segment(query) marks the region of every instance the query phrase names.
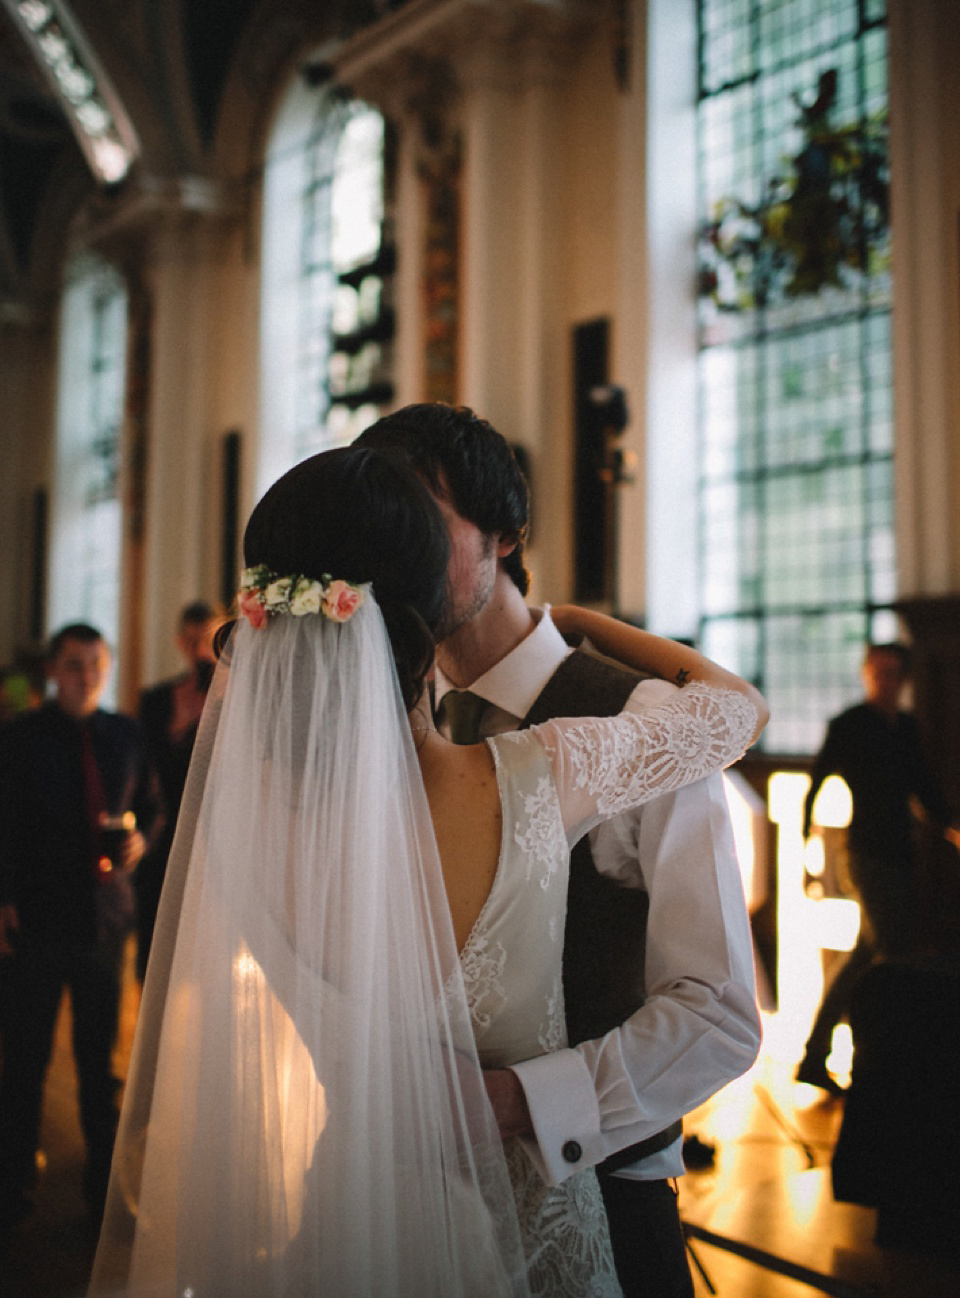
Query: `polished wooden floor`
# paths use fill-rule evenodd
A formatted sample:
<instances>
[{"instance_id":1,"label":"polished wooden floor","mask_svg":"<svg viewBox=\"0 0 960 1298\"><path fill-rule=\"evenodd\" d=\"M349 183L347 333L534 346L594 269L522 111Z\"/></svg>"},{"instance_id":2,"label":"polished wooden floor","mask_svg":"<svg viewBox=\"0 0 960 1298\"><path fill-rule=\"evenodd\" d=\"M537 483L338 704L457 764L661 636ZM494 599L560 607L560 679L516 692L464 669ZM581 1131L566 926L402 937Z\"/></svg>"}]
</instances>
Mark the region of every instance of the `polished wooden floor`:
<instances>
[{"instance_id":1,"label":"polished wooden floor","mask_svg":"<svg viewBox=\"0 0 960 1298\"><path fill-rule=\"evenodd\" d=\"M924 1254L879 1247L875 1242L876 1216L874 1209L833 1201L830 1162L843 1114L844 1099L793 1081L796 1057L795 1043L778 1040L776 1016L767 1017L765 1045L754 1068L684 1120L685 1133L716 1149L714 1164L698 1170L691 1168L680 1184L681 1216L748 1256L696 1238L690 1239L696 1298L813 1298L826 1292L841 1298L960 1298L960 1264ZM774 1271L752 1259L759 1251L795 1270L792 1275ZM796 1275L806 1269L820 1274L822 1281L809 1284ZM945 1123L956 1122L956 1113L942 1115Z\"/></svg>"},{"instance_id":2,"label":"polished wooden floor","mask_svg":"<svg viewBox=\"0 0 960 1298\"><path fill-rule=\"evenodd\" d=\"M875 1226L873 1210L833 1203L829 1180L829 1164L843 1109L843 1100L793 1082L794 1045L779 1038L775 1016L768 1017L765 1047L754 1069L686 1118L685 1133L714 1148L713 1161L690 1170L680 1185L683 1218L736 1247L743 1244L807 1266L836 1282L836 1294L859 1298L959 1298L960 1271L931 1258L878 1248L872 1240ZM81 1196L82 1145L76 1114L76 1079L69 1047L69 1004L65 1002L58 1027L55 1055L47 1085L42 1138L46 1162L37 1180L37 1211L17 1229L0 1258L0 1298L79 1298L84 1293L96 1241ZM772 1271L718 1245L695 1239L691 1241L696 1296L704 1298L812 1298L828 1290ZM139 993L129 973L117 1065L122 1076L134 1025Z\"/></svg>"}]
</instances>

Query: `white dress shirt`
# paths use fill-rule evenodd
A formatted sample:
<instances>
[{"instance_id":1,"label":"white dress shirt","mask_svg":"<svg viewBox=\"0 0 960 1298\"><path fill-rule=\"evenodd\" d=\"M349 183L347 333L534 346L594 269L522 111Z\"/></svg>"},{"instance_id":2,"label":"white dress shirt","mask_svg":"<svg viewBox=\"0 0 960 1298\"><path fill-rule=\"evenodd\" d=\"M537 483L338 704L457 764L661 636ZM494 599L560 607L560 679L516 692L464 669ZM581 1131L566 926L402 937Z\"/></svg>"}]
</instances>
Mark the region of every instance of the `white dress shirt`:
<instances>
[{"instance_id":1,"label":"white dress shirt","mask_svg":"<svg viewBox=\"0 0 960 1298\"><path fill-rule=\"evenodd\" d=\"M722 776L718 774L598 826L589 836L596 869L627 887L644 888L649 896L645 964L646 1001L623 1025L603 1037L514 1065L529 1104L535 1138L523 1143L546 1182L557 1184L575 1170L560 1151L572 1139L585 1151L577 1167L599 1164L607 1156L659 1132L752 1066L760 1044L751 937ZM569 650L546 611L534 610L537 627L513 651L469 686L489 703L480 724L483 737L517 728ZM653 1180L683 1174L681 1139L617 1173L630 1179ZM641 713L676 687L656 679L638 683L625 707ZM437 707L451 685L437 669L435 687Z\"/></svg>"}]
</instances>

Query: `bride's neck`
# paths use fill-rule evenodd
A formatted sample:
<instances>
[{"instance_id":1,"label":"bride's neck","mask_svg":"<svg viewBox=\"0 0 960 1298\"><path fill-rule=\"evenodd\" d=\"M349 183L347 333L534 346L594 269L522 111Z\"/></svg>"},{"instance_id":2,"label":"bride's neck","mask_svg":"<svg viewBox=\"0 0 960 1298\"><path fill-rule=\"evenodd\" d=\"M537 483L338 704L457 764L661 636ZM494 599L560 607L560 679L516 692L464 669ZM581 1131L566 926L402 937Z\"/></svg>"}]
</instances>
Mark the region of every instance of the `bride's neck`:
<instances>
[{"instance_id":1,"label":"bride's neck","mask_svg":"<svg viewBox=\"0 0 960 1298\"><path fill-rule=\"evenodd\" d=\"M417 748L429 735L437 733L430 704L429 693L425 690L419 701L408 713L408 718Z\"/></svg>"}]
</instances>

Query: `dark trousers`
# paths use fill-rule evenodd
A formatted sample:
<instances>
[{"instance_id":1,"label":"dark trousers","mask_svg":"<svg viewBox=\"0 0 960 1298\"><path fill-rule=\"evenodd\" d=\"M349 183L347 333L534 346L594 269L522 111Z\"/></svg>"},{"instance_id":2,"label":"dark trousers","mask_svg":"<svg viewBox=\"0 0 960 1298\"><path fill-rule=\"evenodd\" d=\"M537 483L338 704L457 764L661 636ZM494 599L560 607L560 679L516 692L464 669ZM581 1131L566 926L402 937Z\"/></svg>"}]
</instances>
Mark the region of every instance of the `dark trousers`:
<instances>
[{"instance_id":1,"label":"dark trousers","mask_svg":"<svg viewBox=\"0 0 960 1298\"><path fill-rule=\"evenodd\" d=\"M805 1057L823 1065L830 1051L833 1030L848 1014L854 989L877 956L896 957L911 949L915 936L916 899L914 877L909 858L868 856L850 851L850 872L861 906L861 930L855 947L836 971L827 986L805 1049Z\"/></svg>"},{"instance_id":2,"label":"dark trousers","mask_svg":"<svg viewBox=\"0 0 960 1298\"><path fill-rule=\"evenodd\" d=\"M928 1254L942 1254L960 1263L960 1184L956 1175L960 1157L960 1126L956 1117L960 1101L960 974L953 959L878 963L865 973L854 993L849 1015L856 1043L851 1085L832 1161L834 1198L877 1207L877 1242L888 1247Z\"/></svg>"},{"instance_id":3,"label":"dark trousers","mask_svg":"<svg viewBox=\"0 0 960 1298\"><path fill-rule=\"evenodd\" d=\"M35 940L21 933L14 957L0 961L0 1032L4 1062L0 1079L0 1177L7 1194L22 1192L31 1180L39 1137L44 1082L52 1051L55 1024L64 988L69 988L73 1018L72 1045L78 1073L80 1118L88 1155L85 1185L89 1199L98 1199L106 1187L117 1122L117 1083L110 1064L118 1030L123 937L97 945L79 947Z\"/></svg>"},{"instance_id":4,"label":"dark trousers","mask_svg":"<svg viewBox=\"0 0 960 1298\"><path fill-rule=\"evenodd\" d=\"M618 1278L626 1298L693 1298L694 1293L679 1216L676 1191L667 1180L635 1181L600 1172L599 1179L609 1223Z\"/></svg>"},{"instance_id":5,"label":"dark trousers","mask_svg":"<svg viewBox=\"0 0 960 1298\"><path fill-rule=\"evenodd\" d=\"M862 933L854 948L839 966L826 986L822 1000L805 1047L805 1058L824 1066L830 1052L834 1028L847 1016L853 992L858 982L875 958L876 948L871 938Z\"/></svg>"}]
</instances>

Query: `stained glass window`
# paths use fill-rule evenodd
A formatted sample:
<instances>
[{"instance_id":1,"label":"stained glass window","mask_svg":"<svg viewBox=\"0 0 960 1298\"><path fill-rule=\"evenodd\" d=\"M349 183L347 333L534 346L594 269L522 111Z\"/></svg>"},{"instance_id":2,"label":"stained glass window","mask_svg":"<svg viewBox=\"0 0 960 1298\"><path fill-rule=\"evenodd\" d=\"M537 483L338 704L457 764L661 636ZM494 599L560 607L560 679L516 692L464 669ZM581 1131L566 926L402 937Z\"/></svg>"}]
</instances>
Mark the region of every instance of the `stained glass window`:
<instances>
[{"instance_id":1,"label":"stained glass window","mask_svg":"<svg viewBox=\"0 0 960 1298\"><path fill-rule=\"evenodd\" d=\"M760 684L773 709L764 744L769 751L804 754L819 747L825 720L855 696L863 645L868 638L891 638L897 625L890 606L895 594L890 262L887 141L887 35L884 4L842 0L701 0L698 123L700 235L698 276L700 448L701 637L704 650Z\"/></svg>"}]
</instances>

